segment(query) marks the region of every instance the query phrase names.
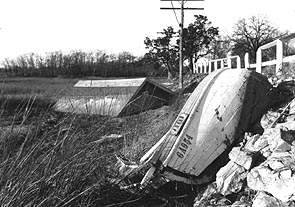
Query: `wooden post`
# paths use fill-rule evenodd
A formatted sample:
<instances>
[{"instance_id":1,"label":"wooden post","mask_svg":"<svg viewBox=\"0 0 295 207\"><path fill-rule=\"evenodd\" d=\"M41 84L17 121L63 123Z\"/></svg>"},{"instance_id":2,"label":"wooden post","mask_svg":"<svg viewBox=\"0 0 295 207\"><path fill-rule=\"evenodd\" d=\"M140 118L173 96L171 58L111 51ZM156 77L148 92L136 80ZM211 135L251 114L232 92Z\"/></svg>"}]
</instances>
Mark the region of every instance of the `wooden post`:
<instances>
[{"instance_id":1,"label":"wooden post","mask_svg":"<svg viewBox=\"0 0 295 207\"><path fill-rule=\"evenodd\" d=\"M209 73L211 73L211 69L212 65L210 60L208 63L209 65L208 69L209 67Z\"/></svg>"},{"instance_id":2,"label":"wooden post","mask_svg":"<svg viewBox=\"0 0 295 207\"><path fill-rule=\"evenodd\" d=\"M262 52L261 48L258 48L257 52L256 53L256 72L261 73L262 71Z\"/></svg>"},{"instance_id":3,"label":"wooden post","mask_svg":"<svg viewBox=\"0 0 295 207\"><path fill-rule=\"evenodd\" d=\"M230 56L227 60L228 64L228 67L231 68L232 68L231 60Z\"/></svg>"},{"instance_id":4,"label":"wooden post","mask_svg":"<svg viewBox=\"0 0 295 207\"><path fill-rule=\"evenodd\" d=\"M276 73L277 73L282 70L283 58L283 44L281 40L277 40L276 49L276 60L277 58L276 66Z\"/></svg>"},{"instance_id":5,"label":"wooden post","mask_svg":"<svg viewBox=\"0 0 295 207\"><path fill-rule=\"evenodd\" d=\"M241 59L238 55L237 58L237 69L241 69Z\"/></svg>"},{"instance_id":6,"label":"wooden post","mask_svg":"<svg viewBox=\"0 0 295 207\"><path fill-rule=\"evenodd\" d=\"M244 57L244 61L245 67L244 65L245 69L249 69L250 68L249 57L249 53L247 53L249 52L245 53Z\"/></svg>"},{"instance_id":7,"label":"wooden post","mask_svg":"<svg viewBox=\"0 0 295 207\"><path fill-rule=\"evenodd\" d=\"M214 70L215 70L219 69L217 67L217 60L215 60L214 63Z\"/></svg>"},{"instance_id":8,"label":"wooden post","mask_svg":"<svg viewBox=\"0 0 295 207\"><path fill-rule=\"evenodd\" d=\"M194 73L198 73L197 66L198 65L194 64Z\"/></svg>"}]
</instances>

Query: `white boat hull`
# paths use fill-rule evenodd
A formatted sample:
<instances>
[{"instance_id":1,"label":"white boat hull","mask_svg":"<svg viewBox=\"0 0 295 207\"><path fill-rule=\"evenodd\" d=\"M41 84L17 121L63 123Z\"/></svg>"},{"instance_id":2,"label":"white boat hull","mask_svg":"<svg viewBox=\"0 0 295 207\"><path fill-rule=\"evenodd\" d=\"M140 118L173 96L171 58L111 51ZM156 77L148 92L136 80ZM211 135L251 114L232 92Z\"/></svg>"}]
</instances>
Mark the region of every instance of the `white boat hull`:
<instances>
[{"instance_id":1,"label":"white boat hull","mask_svg":"<svg viewBox=\"0 0 295 207\"><path fill-rule=\"evenodd\" d=\"M246 131L251 120L245 116L254 100L245 100L254 97L250 94L254 84L249 82L255 82L256 73L248 70L238 69L225 69L223 70L218 70L206 77L198 86L187 101L171 128L159 142L145 155L141 161L143 163L152 163L152 168L147 176L143 179L142 184L147 181L157 172L169 179L192 184L207 183L209 179L206 175L201 177L202 172L217 158L240 136ZM272 85L268 84L265 89L267 91Z\"/></svg>"}]
</instances>

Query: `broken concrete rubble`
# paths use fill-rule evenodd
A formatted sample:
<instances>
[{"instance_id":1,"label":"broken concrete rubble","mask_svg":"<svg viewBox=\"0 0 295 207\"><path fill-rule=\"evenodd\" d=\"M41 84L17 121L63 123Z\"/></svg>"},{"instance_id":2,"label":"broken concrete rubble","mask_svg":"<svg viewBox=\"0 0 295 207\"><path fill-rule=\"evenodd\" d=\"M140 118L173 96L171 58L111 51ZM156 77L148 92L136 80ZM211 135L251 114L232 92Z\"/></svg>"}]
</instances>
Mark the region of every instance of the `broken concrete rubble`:
<instances>
[{"instance_id":1,"label":"broken concrete rubble","mask_svg":"<svg viewBox=\"0 0 295 207\"><path fill-rule=\"evenodd\" d=\"M262 191L260 193L259 191L253 202L252 207L288 207L288 204L281 201L269 195Z\"/></svg>"},{"instance_id":2,"label":"broken concrete rubble","mask_svg":"<svg viewBox=\"0 0 295 207\"><path fill-rule=\"evenodd\" d=\"M246 203L245 203L242 201L236 201L230 206L233 207L250 207L250 205Z\"/></svg>"},{"instance_id":3,"label":"broken concrete rubble","mask_svg":"<svg viewBox=\"0 0 295 207\"><path fill-rule=\"evenodd\" d=\"M216 176L217 191L221 193L221 194L226 195L239 192L242 189L243 185L243 180L246 178L247 174L245 169L239 165L232 161L229 161L228 164L221 168L218 172Z\"/></svg>"},{"instance_id":4,"label":"broken concrete rubble","mask_svg":"<svg viewBox=\"0 0 295 207\"><path fill-rule=\"evenodd\" d=\"M276 128L272 128L266 129L263 135L267 137L268 143L271 151L282 152L291 150L291 145L284 141L281 137L281 128L277 127Z\"/></svg>"},{"instance_id":5,"label":"broken concrete rubble","mask_svg":"<svg viewBox=\"0 0 295 207\"><path fill-rule=\"evenodd\" d=\"M295 144L295 130L281 130L281 139L285 141L286 142L291 146L294 144Z\"/></svg>"},{"instance_id":6,"label":"broken concrete rubble","mask_svg":"<svg viewBox=\"0 0 295 207\"><path fill-rule=\"evenodd\" d=\"M229 154L230 161L217 173L215 193L220 193L227 197L236 197L231 206L252 206L256 207L277 206L281 207L290 206L295 206L295 99L291 100L294 96L295 92L295 81L291 83L280 83L278 88L274 88L282 99L290 103L279 108L272 109L265 114L261 120L260 124L265 131L260 134L253 134L246 133L243 141L235 146ZM245 184L239 193L235 193L241 183ZM231 190L229 183L233 183L238 180ZM256 160L256 153L263 155ZM241 195L247 198L246 200L241 200ZM201 198L205 200L205 195ZM207 197L210 202L211 198ZM248 176L244 177L245 173ZM199 203L196 200L195 204Z\"/></svg>"},{"instance_id":7,"label":"broken concrete rubble","mask_svg":"<svg viewBox=\"0 0 295 207\"><path fill-rule=\"evenodd\" d=\"M241 166L247 170L249 170L251 167L253 162L254 154L243 150L242 151L240 147L234 147L229 154L229 159L237 164Z\"/></svg>"},{"instance_id":8,"label":"broken concrete rubble","mask_svg":"<svg viewBox=\"0 0 295 207\"><path fill-rule=\"evenodd\" d=\"M263 154L264 151L268 149L268 142L266 137L262 136L261 136L257 134L253 136L249 136L247 133L245 136L245 141L244 150L251 152L259 152L259 151Z\"/></svg>"},{"instance_id":9,"label":"broken concrete rubble","mask_svg":"<svg viewBox=\"0 0 295 207\"><path fill-rule=\"evenodd\" d=\"M280 113L276 111L271 111L271 110L269 111L265 114L263 116L260 122L261 126L265 129L270 128L271 125L279 118L280 114Z\"/></svg>"},{"instance_id":10,"label":"broken concrete rubble","mask_svg":"<svg viewBox=\"0 0 295 207\"><path fill-rule=\"evenodd\" d=\"M226 196L234 194L240 190L244 191L242 183L246 183L246 187L254 191L252 192L257 192L252 204L253 207L268 206L281 206L279 207L292 206L295 202L295 121L287 120L287 122L274 125L274 128L265 128L263 135L252 135L246 133L243 142L239 144L239 147L234 147L229 154L230 161L222 168L218 171L216 179L217 191L219 193ZM264 161L257 162L255 156L257 152L264 156ZM247 206L247 204L239 201L237 205ZM231 206L236 206L236 202Z\"/></svg>"},{"instance_id":11,"label":"broken concrete rubble","mask_svg":"<svg viewBox=\"0 0 295 207\"><path fill-rule=\"evenodd\" d=\"M215 195L217 194L217 190L216 183L211 183L213 184L208 185L206 189L203 193L198 195L199 196L195 199L194 206L195 207L204 207L208 206L209 200L211 198Z\"/></svg>"},{"instance_id":12,"label":"broken concrete rubble","mask_svg":"<svg viewBox=\"0 0 295 207\"><path fill-rule=\"evenodd\" d=\"M246 174L247 186L256 191L260 192L264 191L270 194L259 194L253 202L253 206L286 206L283 202L295 201L295 155L292 150L292 145L289 144L295 139L293 132L294 128L290 128L294 123L286 123L289 128L285 127L282 131L283 124L277 125L275 128L267 129L262 136L256 135L253 136L245 135L245 143L240 147L234 147L229 154L230 162L218 172L216 180L218 192L224 195L227 195L231 193L237 192L236 189L239 189ZM256 152L264 150L262 149L267 149L271 152L265 156L266 160L257 166L253 166L253 158L256 153L248 153L251 152ZM235 186L228 184L230 183L235 183ZM262 198L261 195L265 195ZM255 167L251 169L252 166Z\"/></svg>"},{"instance_id":13,"label":"broken concrete rubble","mask_svg":"<svg viewBox=\"0 0 295 207\"><path fill-rule=\"evenodd\" d=\"M294 115L295 113L295 100L292 100L290 103L289 116Z\"/></svg>"},{"instance_id":14,"label":"broken concrete rubble","mask_svg":"<svg viewBox=\"0 0 295 207\"><path fill-rule=\"evenodd\" d=\"M274 170L273 171L270 167L264 166L259 166L254 168L250 171L250 172L247 177L247 183L250 188L257 191L265 191L284 202L286 202L290 200L295 200L295 176L287 176L290 175L290 171L288 172L289 168L285 173L285 170L281 171L283 174L280 173L280 171Z\"/></svg>"}]
</instances>

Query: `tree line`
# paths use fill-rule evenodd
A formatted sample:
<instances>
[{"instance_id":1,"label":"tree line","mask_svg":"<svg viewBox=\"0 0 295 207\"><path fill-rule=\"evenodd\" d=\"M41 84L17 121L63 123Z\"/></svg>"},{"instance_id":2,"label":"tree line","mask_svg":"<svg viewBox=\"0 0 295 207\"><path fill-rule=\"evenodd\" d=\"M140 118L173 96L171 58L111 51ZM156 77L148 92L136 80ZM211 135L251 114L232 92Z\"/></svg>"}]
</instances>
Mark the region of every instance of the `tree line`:
<instances>
[{"instance_id":1,"label":"tree line","mask_svg":"<svg viewBox=\"0 0 295 207\"><path fill-rule=\"evenodd\" d=\"M158 76L166 74L157 68L153 64L145 62L144 58L135 56L128 52L124 52L117 54L107 54L103 51L98 50L93 52L85 52L78 50L67 53L60 51L52 52L48 53L44 56L32 53L22 55L14 59L6 59L3 61L4 71L10 76L35 77L83 77L87 76L110 77L135 77Z\"/></svg>"},{"instance_id":2,"label":"tree line","mask_svg":"<svg viewBox=\"0 0 295 207\"><path fill-rule=\"evenodd\" d=\"M205 57L209 59L215 59L224 58L228 56L233 56L238 55L243 61L245 53L249 53L250 63L256 63L256 51L261 46L289 34L288 30L284 32L273 26L265 16L254 16L239 19L234 25L231 34L225 35L219 35L219 28L211 25L211 23L206 16L200 15L195 15L195 21L184 28L183 35L183 50L184 58L187 62L187 66L192 73L193 69L193 62L197 62L201 57ZM160 36L154 39L146 38L144 43L149 51L145 56L152 61L157 62L166 67L171 77L178 73L178 67L179 35L171 26L166 29L164 29ZM274 59L276 54L275 46L271 48L263 51L262 55L263 61ZM295 45L289 41L284 43L284 56L295 55Z\"/></svg>"},{"instance_id":3,"label":"tree line","mask_svg":"<svg viewBox=\"0 0 295 207\"><path fill-rule=\"evenodd\" d=\"M9 75L14 76L27 76L50 77L62 76L69 77L94 76L107 77L132 77L155 76L162 76L168 74L168 78L177 77L179 65L179 31L176 31L173 27L169 26L162 31L158 37L154 38L146 37L144 43L148 52L142 57L137 57L128 52L124 52L117 54L107 54L100 50L93 52L73 51L67 54L60 51L48 53L44 56L32 53L20 56L15 59L5 59L3 62L5 72ZM243 18L239 20L234 24L232 33L227 35L219 35L219 27L214 27L207 17L202 15L195 15L195 21L183 29L183 50L186 72L193 73L193 65L199 58L204 57L211 59L225 58L227 56L239 55L243 60L245 52L249 53L250 59L250 63L256 63L256 52L259 47L283 36L288 34L288 32L283 32L273 26L267 18L263 16L252 16L248 18ZM289 42L284 42L284 55L295 55L295 46ZM275 48L271 48L264 51L262 55L263 61L275 58Z\"/></svg>"}]
</instances>

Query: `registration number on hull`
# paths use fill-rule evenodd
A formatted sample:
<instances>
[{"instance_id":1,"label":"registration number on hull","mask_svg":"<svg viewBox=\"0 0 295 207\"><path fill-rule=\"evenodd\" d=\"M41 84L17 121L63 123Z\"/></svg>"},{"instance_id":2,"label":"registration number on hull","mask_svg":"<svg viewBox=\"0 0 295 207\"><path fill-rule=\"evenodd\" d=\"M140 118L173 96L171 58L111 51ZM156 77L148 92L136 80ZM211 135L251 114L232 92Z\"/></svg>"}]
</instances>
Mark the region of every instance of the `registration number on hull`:
<instances>
[{"instance_id":1,"label":"registration number on hull","mask_svg":"<svg viewBox=\"0 0 295 207\"><path fill-rule=\"evenodd\" d=\"M183 158L187 152L189 147L189 145L193 144L192 143L193 137L187 134L186 134L183 140L179 146L176 153L179 158Z\"/></svg>"}]
</instances>

